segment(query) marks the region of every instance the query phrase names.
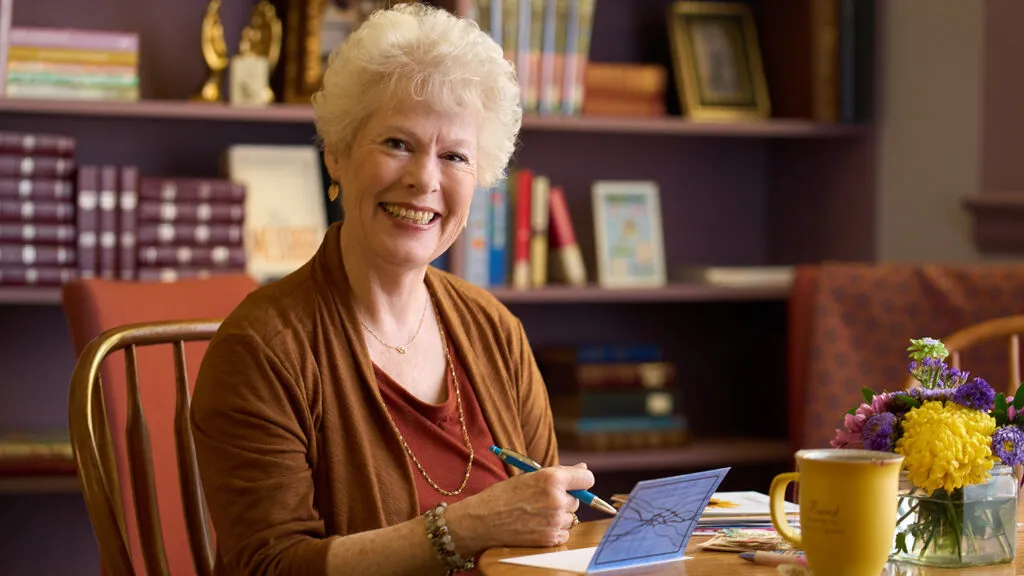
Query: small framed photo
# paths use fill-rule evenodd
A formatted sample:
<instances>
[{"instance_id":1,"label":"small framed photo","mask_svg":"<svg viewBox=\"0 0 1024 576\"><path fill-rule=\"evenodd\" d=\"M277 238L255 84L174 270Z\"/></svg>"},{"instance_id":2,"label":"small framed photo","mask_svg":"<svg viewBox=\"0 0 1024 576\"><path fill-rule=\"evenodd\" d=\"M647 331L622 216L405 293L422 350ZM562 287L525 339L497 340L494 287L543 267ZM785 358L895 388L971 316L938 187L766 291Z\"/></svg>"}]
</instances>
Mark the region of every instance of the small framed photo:
<instances>
[{"instance_id":1,"label":"small framed photo","mask_svg":"<svg viewBox=\"0 0 1024 576\"><path fill-rule=\"evenodd\" d=\"M729 120L762 119L770 116L770 101L754 19L748 5L735 2L704 2L676 1L669 8L669 32L675 78L684 115L696 120Z\"/></svg>"},{"instance_id":2,"label":"small framed photo","mask_svg":"<svg viewBox=\"0 0 1024 576\"><path fill-rule=\"evenodd\" d=\"M664 251L658 185L651 181L608 181L594 181L592 193L597 260L598 284L606 288L656 287L664 286L666 282Z\"/></svg>"}]
</instances>

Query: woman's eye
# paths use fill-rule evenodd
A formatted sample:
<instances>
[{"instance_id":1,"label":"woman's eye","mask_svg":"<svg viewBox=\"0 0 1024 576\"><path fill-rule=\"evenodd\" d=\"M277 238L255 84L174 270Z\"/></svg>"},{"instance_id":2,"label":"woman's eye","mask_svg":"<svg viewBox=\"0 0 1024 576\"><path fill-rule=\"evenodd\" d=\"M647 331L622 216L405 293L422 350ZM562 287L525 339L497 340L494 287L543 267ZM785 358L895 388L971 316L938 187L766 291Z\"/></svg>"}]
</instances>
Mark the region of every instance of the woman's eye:
<instances>
[{"instance_id":1,"label":"woman's eye","mask_svg":"<svg viewBox=\"0 0 1024 576\"><path fill-rule=\"evenodd\" d=\"M385 145L392 149L396 150L403 151L407 150L407 146L405 142L395 138L389 138L384 141Z\"/></svg>"},{"instance_id":2,"label":"woman's eye","mask_svg":"<svg viewBox=\"0 0 1024 576\"><path fill-rule=\"evenodd\" d=\"M456 162L464 163L468 161L468 160L464 155L456 153L450 153L445 155L445 159L449 161Z\"/></svg>"}]
</instances>

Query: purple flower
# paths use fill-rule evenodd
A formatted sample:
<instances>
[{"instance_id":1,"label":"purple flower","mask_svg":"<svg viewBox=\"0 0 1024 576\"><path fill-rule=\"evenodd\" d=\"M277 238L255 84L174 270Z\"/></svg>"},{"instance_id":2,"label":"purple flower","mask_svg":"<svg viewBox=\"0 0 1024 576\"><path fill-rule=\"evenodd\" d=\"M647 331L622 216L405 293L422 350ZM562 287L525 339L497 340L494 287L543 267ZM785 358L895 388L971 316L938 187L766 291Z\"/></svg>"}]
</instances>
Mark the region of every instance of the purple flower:
<instances>
[{"instance_id":1,"label":"purple flower","mask_svg":"<svg viewBox=\"0 0 1024 576\"><path fill-rule=\"evenodd\" d=\"M944 402L949 398L951 390L945 389L929 389L921 387L914 387L909 391L909 395L921 402L932 401L937 401Z\"/></svg>"},{"instance_id":2,"label":"purple flower","mask_svg":"<svg viewBox=\"0 0 1024 576\"><path fill-rule=\"evenodd\" d=\"M871 406L874 414L878 414L891 411L892 405L892 401L896 394L891 392L884 392L874 395Z\"/></svg>"},{"instance_id":3,"label":"purple flower","mask_svg":"<svg viewBox=\"0 0 1024 576\"><path fill-rule=\"evenodd\" d=\"M891 451L893 447L893 438L896 425L896 415L886 412L872 416L866 421L862 429L863 447L870 450Z\"/></svg>"},{"instance_id":4,"label":"purple flower","mask_svg":"<svg viewBox=\"0 0 1024 576\"><path fill-rule=\"evenodd\" d=\"M1000 458L1003 463L1012 467L1017 466L1024 463L1024 432L1018 426L1013 425L1001 427L993 433L992 447L993 454Z\"/></svg>"},{"instance_id":5,"label":"purple flower","mask_svg":"<svg viewBox=\"0 0 1024 576\"><path fill-rule=\"evenodd\" d=\"M966 407L986 412L991 411L994 407L996 392L983 378L977 377L969 382L961 385L954 390L951 399L955 402Z\"/></svg>"}]
</instances>

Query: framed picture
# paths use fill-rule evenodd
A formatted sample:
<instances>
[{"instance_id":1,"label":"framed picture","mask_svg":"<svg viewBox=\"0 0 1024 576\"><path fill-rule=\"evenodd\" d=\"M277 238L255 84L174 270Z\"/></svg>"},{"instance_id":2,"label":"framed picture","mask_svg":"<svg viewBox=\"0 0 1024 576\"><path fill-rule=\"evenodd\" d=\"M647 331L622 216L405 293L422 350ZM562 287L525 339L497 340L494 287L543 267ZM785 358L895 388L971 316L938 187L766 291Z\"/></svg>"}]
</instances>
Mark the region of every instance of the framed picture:
<instances>
[{"instance_id":1,"label":"framed picture","mask_svg":"<svg viewBox=\"0 0 1024 576\"><path fill-rule=\"evenodd\" d=\"M666 279L663 240L658 185L651 181L595 181L592 187L592 194L597 261L598 285L608 288L651 287L664 286Z\"/></svg>"},{"instance_id":2,"label":"framed picture","mask_svg":"<svg viewBox=\"0 0 1024 576\"><path fill-rule=\"evenodd\" d=\"M770 102L754 18L747 5L733 2L702 2L676 1L669 8L669 32L676 83L684 115L697 120L728 120L761 119L770 116Z\"/></svg>"},{"instance_id":3,"label":"framed picture","mask_svg":"<svg viewBox=\"0 0 1024 576\"><path fill-rule=\"evenodd\" d=\"M385 8L401 2L397 0L278 0L286 3L286 9L277 12L284 15L284 52L280 77L280 94L283 101L289 103L309 103L313 93L320 88L324 71L331 53L376 9Z\"/></svg>"}]
</instances>

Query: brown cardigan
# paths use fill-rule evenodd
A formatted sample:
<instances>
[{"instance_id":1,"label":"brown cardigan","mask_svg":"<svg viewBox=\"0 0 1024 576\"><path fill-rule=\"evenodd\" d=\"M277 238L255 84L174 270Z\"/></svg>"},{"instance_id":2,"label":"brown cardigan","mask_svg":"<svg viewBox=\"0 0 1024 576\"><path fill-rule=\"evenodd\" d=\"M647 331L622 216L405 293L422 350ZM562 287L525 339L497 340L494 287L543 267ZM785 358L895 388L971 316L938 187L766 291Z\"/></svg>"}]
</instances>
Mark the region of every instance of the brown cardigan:
<instances>
[{"instance_id":1,"label":"brown cardigan","mask_svg":"<svg viewBox=\"0 0 1024 576\"><path fill-rule=\"evenodd\" d=\"M412 468L396 434L387 422L366 346L356 317L339 245L340 224L331 225L317 254L294 274L252 292L224 322L205 355L195 387L191 416L202 480L217 537L216 574L278 574L323 576L331 537L375 529L405 521L417 515L417 497ZM526 452L546 465L557 465L557 450L547 393L520 321L488 292L448 273L429 268L425 279L469 378L496 443Z\"/></svg>"}]
</instances>

